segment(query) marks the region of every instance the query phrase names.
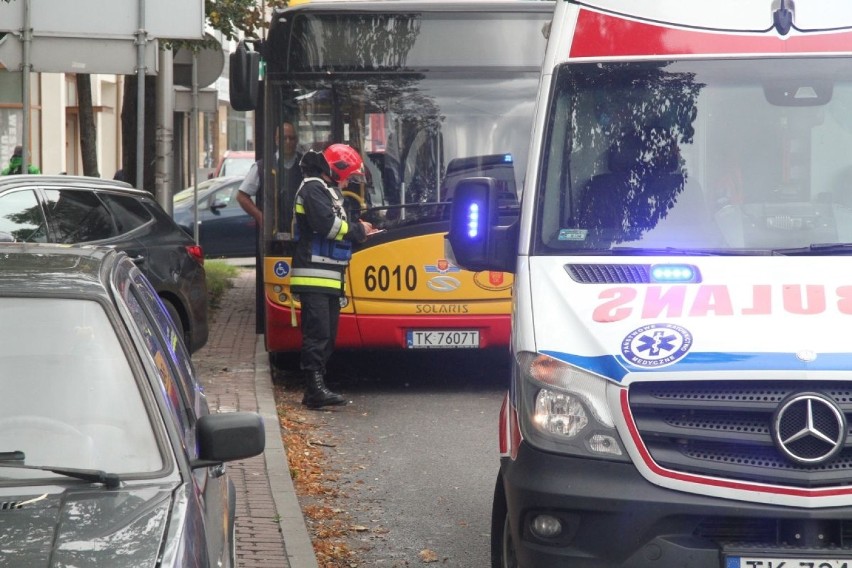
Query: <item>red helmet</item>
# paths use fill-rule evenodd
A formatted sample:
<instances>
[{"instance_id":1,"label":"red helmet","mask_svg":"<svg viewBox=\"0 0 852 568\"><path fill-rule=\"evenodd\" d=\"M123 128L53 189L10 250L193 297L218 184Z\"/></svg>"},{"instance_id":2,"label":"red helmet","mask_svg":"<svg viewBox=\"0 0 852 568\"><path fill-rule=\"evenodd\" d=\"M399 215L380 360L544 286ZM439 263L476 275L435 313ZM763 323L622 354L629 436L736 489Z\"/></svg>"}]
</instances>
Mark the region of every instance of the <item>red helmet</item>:
<instances>
[{"instance_id":1,"label":"red helmet","mask_svg":"<svg viewBox=\"0 0 852 568\"><path fill-rule=\"evenodd\" d=\"M339 182L347 182L354 175L363 175L363 160L357 151L353 148L347 145L338 143L329 146L322 152L330 167L332 180Z\"/></svg>"}]
</instances>

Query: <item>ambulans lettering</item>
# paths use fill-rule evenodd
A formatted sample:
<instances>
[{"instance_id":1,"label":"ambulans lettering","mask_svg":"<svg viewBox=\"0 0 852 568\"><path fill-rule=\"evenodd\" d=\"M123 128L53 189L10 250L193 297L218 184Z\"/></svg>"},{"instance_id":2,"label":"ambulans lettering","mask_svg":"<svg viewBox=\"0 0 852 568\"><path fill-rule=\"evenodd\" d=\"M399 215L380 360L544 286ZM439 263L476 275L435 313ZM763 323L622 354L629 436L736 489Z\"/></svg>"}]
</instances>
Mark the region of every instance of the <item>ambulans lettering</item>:
<instances>
[{"instance_id":1,"label":"ambulans lettering","mask_svg":"<svg viewBox=\"0 0 852 568\"><path fill-rule=\"evenodd\" d=\"M597 298L601 301L593 311L592 320L603 323L620 321L630 318L648 319L685 317L769 315L778 312L799 315L816 315L835 309L841 314L852 315L852 286L841 286L833 289L820 285L804 285L794 284L782 285L756 284L735 292L727 285L671 286L649 286L645 288L617 287L602 291Z\"/></svg>"},{"instance_id":2,"label":"ambulans lettering","mask_svg":"<svg viewBox=\"0 0 852 568\"><path fill-rule=\"evenodd\" d=\"M416 314L465 314L469 313L469 306L465 304L416 304Z\"/></svg>"}]
</instances>

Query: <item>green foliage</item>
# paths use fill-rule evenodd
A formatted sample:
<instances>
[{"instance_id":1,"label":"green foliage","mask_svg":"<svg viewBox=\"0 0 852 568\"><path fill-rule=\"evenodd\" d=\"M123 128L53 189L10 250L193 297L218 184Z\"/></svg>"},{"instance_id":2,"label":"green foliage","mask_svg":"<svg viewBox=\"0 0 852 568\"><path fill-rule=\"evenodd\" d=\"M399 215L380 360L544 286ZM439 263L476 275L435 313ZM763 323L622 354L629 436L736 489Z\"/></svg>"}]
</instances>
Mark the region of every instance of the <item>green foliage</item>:
<instances>
[{"instance_id":1,"label":"green foliage","mask_svg":"<svg viewBox=\"0 0 852 568\"><path fill-rule=\"evenodd\" d=\"M254 37L256 31L262 24L262 15L260 9L254 0L205 0L205 11L209 25L223 34L229 39L237 39L239 32L243 32L246 36Z\"/></svg>"},{"instance_id":2,"label":"green foliage","mask_svg":"<svg viewBox=\"0 0 852 568\"><path fill-rule=\"evenodd\" d=\"M259 30L268 25L258 0L205 0L205 12L208 24L215 30L221 33L229 40L238 40L241 36L247 38L259 38ZM207 48L212 49L219 49L219 42L206 40L196 41L177 40L179 41L161 41L161 46L166 49L190 49L194 51ZM283 7L288 4L290 0L266 0L265 8Z\"/></svg>"},{"instance_id":3,"label":"green foliage","mask_svg":"<svg viewBox=\"0 0 852 568\"><path fill-rule=\"evenodd\" d=\"M206 259L205 262L205 269L207 281L209 304L212 310L218 307L222 297L227 290L233 286L232 279L236 277L239 271L238 268L223 261Z\"/></svg>"},{"instance_id":4,"label":"green foliage","mask_svg":"<svg viewBox=\"0 0 852 568\"><path fill-rule=\"evenodd\" d=\"M257 0L205 0L205 11L208 22L212 28L222 33L229 39L238 39L240 31L245 37L254 38L258 37L258 30L267 25ZM264 3L267 8L282 7L288 4L288 0L268 0Z\"/></svg>"}]
</instances>

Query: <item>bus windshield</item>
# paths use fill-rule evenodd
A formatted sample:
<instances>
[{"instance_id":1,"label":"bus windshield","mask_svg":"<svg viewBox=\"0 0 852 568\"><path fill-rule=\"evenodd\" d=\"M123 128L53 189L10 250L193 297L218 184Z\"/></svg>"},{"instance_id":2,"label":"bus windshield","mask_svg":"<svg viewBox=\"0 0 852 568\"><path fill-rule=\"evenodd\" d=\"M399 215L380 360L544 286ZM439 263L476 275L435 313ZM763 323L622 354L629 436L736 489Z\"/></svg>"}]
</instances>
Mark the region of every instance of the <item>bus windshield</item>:
<instances>
[{"instance_id":1,"label":"bus windshield","mask_svg":"<svg viewBox=\"0 0 852 568\"><path fill-rule=\"evenodd\" d=\"M545 43L542 29L551 16L549 10L538 13L477 13L477 26L464 27L464 20L474 16L447 14L303 14L293 19L290 55L270 67L267 108L275 114L266 124L291 123L296 127L300 151L325 148L329 143L344 142L360 150L365 164L366 184L348 190L348 210L387 229L443 219L445 203L452 199L455 186L463 177L488 176L496 179L506 200L514 201L524 178L535 95ZM279 209L277 232L286 234L291 219L290 200L284 198ZM530 33L540 41L531 43Z\"/></svg>"},{"instance_id":2,"label":"bus windshield","mask_svg":"<svg viewBox=\"0 0 852 568\"><path fill-rule=\"evenodd\" d=\"M852 243L852 193L848 179L852 166L852 156L847 150L852 144L852 59L837 57L774 60L770 58L566 64L557 71L543 162L534 250L538 254L679 250L726 254L814 253L829 251L833 245Z\"/></svg>"}]
</instances>

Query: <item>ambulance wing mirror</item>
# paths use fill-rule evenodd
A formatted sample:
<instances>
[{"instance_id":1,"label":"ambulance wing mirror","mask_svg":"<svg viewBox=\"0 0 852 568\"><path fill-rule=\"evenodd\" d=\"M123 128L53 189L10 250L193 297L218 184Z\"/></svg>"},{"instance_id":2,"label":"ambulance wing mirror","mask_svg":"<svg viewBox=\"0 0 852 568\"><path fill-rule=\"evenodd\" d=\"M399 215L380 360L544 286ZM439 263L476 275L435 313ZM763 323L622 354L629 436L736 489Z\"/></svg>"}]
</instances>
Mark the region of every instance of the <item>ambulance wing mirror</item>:
<instances>
[{"instance_id":1,"label":"ambulance wing mirror","mask_svg":"<svg viewBox=\"0 0 852 568\"><path fill-rule=\"evenodd\" d=\"M242 111L255 110L257 106L259 85L260 54L255 51L249 51L245 41L241 41L234 52L229 57L229 88L230 104L235 110Z\"/></svg>"},{"instance_id":2,"label":"ambulance wing mirror","mask_svg":"<svg viewBox=\"0 0 852 568\"><path fill-rule=\"evenodd\" d=\"M445 252L454 264L471 271L481 271L486 270L508 272L515 272L519 224L517 220L508 226L499 226L498 197L498 183L492 178L480 177L463 179L455 188L450 213L450 229L445 238Z\"/></svg>"}]
</instances>

